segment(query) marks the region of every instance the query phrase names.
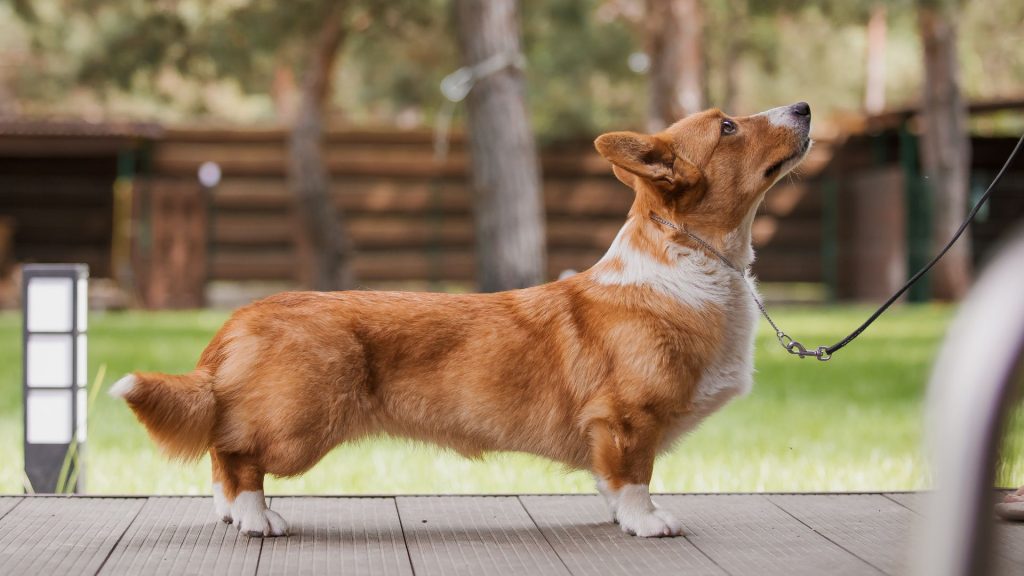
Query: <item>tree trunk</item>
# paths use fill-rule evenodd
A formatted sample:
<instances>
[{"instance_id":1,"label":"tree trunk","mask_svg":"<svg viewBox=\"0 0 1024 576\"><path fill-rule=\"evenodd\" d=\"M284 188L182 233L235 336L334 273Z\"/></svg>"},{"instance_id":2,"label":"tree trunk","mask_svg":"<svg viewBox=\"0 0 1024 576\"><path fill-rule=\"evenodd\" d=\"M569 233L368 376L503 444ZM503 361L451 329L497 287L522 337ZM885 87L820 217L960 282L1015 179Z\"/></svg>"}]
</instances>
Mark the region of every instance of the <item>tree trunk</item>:
<instances>
[{"instance_id":1,"label":"tree trunk","mask_svg":"<svg viewBox=\"0 0 1024 576\"><path fill-rule=\"evenodd\" d=\"M650 61L648 128L651 132L659 131L684 116L702 110L705 104L703 36L704 19L703 8L700 0L647 0L645 17Z\"/></svg>"},{"instance_id":2,"label":"tree trunk","mask_svg":"<svg viewBox=\"0 0 1024 576\"><path fill-rule=\"evenodd\" d=\"M480 289L487 292L532 286L544 281L546 272L544 216L537 154L524 100L524 77L519 69L508 66L477 81L468 96L467 105L472 167L471 183L476 211L477 265ZM516 0L457 0L455 5L459 40L465 66L476 65L497 54L518 55L520 50Z\"/></svg>"},{"instance_id":3,"label":"tree trunk","mask_svg":"<svg viewBox=\"0 0 1024 576\"><path fill-rule=\"evenodd\" d=\"M344 37L339 8L328 14L317 37L311 45L294 121L289 137L289 184L294 193L301 237L299 250L302 254L304 283L312 289L323 291L347 289L354 285L351 268L351 245L344 228L342 217L331 198L329 176L323 157L321 146L322 142L325 104L332 82L334 63Z\"/></svg>"},{"instance_id":4,"label":"tree trunk","mask_svg":"<svg viewBox=\"0 0 1024 576\"><path fill-rule=\"evenodd\" d=\"M885 76L886 70L885 66L887 27L887 10L885 4L877 4L872 7L866 30L866 64L864 108L868 114L877 114L885 108Z\"/></svg>"},{"instance_id":5,"label":"tree trunk","mask_svg":"<svg viewBox=\"0 0 1024 576\"><path fill-rule=\"evenodd\" d=\"M968 199L970 159L970 139L967 130L967 112L959 86L955 28L951 13L942 6L923 1L918 8L919 27L924 49L925 81L922 103L923 132L921 145L923 165L933 195L932 250L937 252L949 239L965 217ZM946 300L961 298L968 290L971 278L970 235L965 234L932 270L933 297Z\"/></svg>"},{"instance_id":6,"label":"tree trunk","mask_svg":"<svg viewBox=\"0 0 1024 576\"><path fill-rule=\"evenodd\" d=\"M283 58L279 57L274 66L272 82L270 89L270 94L278 122L290 125L294 124L299 98L299 88L292 70L291 63Z\"/></svg>"},{"instance_id":7,"label":"tree trunk","mask_svg":"<svg viewBox=\"0 0 1024 576\"><path fill-rule=\"evenodd\" d=\"M726 112L732 114L739 113L739 97L742 57L743 52L746 47L743 35L737 34L727 34L725 40L726 44L723 67L723 83L721 107ZM750 26L747 0L729 0L728 5L728 12L727 25L734 30L745 30Z\"/></svg>"}]
</instances>

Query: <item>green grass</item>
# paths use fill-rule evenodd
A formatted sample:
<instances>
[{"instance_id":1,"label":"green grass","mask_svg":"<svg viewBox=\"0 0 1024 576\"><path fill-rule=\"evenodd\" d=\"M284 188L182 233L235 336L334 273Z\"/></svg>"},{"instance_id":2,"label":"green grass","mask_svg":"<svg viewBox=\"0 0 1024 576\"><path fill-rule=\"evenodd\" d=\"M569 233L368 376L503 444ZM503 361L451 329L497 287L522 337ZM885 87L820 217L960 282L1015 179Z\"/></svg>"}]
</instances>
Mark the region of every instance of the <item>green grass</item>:
<instances>
[{"instance_id":1,"label":"green grass","mask_svg":"<svg viewBox=\"0 0 1024 576\"><path fill-rule=\"evenodd\" d=\"M727 406L657 462L652 488L659 491L844 491L917 489L929 485L920 451L923 394L931 363L953 310L944 307L916 306L896 309L828 364L791 357L779 348L770 332L762 330L758 341L755 391ZM278 493L433 493L572 492L593 490L589 474L565 471L559 466L531 456L498 454L474 462L426 445L383 439L338 448L301 479L269 480L268 491ZM101 393L90 415L86 474L90 493L204 494L210 490L208 462L186 465L165 461L123 404ZM225 312L142 312L93 314L90 320L89 356L91 373L106 364L105 387L125 372L136 369L175 372L188 371L226 314ZM9 312L0 318L0 493L21 492L21 479L20 317ZM856 325L869 310L857 307L776 310L779 323L805 343L830 343ZM1024 418L1018 412L1013 425L1015 442L1007 448L998 471L999 485L1024 484Z\"/></svg>"}]
</instances>

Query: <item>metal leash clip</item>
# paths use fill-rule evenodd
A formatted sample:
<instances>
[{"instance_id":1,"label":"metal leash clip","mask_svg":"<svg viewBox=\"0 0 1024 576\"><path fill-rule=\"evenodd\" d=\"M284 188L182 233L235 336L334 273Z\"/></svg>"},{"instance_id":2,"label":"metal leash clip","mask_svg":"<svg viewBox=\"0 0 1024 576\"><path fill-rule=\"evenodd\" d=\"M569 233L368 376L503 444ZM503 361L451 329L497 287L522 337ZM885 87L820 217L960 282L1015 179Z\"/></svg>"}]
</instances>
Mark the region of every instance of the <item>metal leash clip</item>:
<instances>
[{"instance_id":1,"label":"metal leash clip","mask_svg":"<svg viewBox=\"0 0 1024 576\"><path fill-rule=\"evenodd\" d=\"M826 346L820 346L813 350L808 350L803 344L798 341L794 340L788 335L779 330L776 335L780 343L790 354L795 355L802 359L805 357L814 357L820 361L824 362L831 359L831 355L829 354Z\"/></svg>"}]
</instances>

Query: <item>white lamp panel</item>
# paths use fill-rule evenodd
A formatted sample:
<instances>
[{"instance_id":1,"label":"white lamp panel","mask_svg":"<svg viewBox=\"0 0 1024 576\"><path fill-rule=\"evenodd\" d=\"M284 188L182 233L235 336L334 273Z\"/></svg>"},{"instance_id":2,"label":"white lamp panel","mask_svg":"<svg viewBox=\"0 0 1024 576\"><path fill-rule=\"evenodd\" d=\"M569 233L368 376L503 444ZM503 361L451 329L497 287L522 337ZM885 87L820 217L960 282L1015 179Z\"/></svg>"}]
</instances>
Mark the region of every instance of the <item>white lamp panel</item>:
<instances>
[{"instance_id":1,"label":"white lamp panel","mask_svg":"<svg viewBox=\"0 0 1024 576\"><path fill-rule=\"evenodd\" d=\"M79 331L83 332L87 330L88 309L88 279L79 279L77 282L77 310L78 318L77 325Z\"/></svg>"},{"instance_id":2,"label":"white lamp panel","mask_svg":"<svg viewBox=\"0 0 1024 576\"><path fill-rule=\"evenodd\" d=\"M27 328L29 332L48 331L58 332L71 330L72 320L72 297L73 281L69 278L55 278L39 277L30 279L27 291Z\"/></svg>"},{"instance_id":3,"label":"white lamp panel","mask_svg":"<svg viewBox=\"0 0 1024 576\"><path fill-rule=\"evenodd\" d=\"M87 414L88 410L87 405L87 394L86 389L82 388L77 391L77 414L78 418L77 435L77 441L83 443L86 441L87 421Z\"/></svg>"},{"instance_id":4,"label":"white lamp panel","mask_svg":"<svg viewBox=\"0 0 1024 576\"><path fill-rule=\"evenodd\" d=\"M88 371L87 342L87 337L83 334L79 334L77 338L78 346L76 361L76 382L78 386L87 386Z\"/></svg>"},{"instance_id":5,"label":"white lamp panel","mask_svg":"<svg viewBox=\"0 0 1024 576\"><path fill-rule=\"evenodd\" d=\"M29 334L27 344L27 362L26 371L28 387L68 387L72 385L71 357L72 353L72 335Z\"/></svg>"},{"instance_id":6,"label":"white lamp panel","mask_svg":"<svg viewBox=\"0 0 1024 576\"><path fill-rule=\"evenodd\" d=\"M29 390L26 402L27 434L27 443L32 444L58 444L71 442L72 433L72 392L68 390Z\"/></svg>"}]
</instances>

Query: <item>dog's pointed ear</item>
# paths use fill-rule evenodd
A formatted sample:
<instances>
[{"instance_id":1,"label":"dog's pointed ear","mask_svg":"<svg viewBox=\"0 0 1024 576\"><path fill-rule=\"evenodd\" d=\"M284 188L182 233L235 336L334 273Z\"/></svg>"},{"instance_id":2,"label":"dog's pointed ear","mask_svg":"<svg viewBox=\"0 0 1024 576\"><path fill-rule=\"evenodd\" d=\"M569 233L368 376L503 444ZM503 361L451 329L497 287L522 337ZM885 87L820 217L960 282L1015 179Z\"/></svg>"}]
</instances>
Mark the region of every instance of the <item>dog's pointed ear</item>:
<instances>
[{"instance_id":1,"label":"dog's pointed ear","mask_svg":"<svg viewBox=\"0 0 1024 576\"><path fill-rule=\"evenodd\" d=\"M635 184L636 176L630 172L613 164L612 169L614 174L618 180L630 188L634 188Z\"/></svg>"},{"instance_id":2,"label":"dog's pointed ear","mask_svg":"<svg viewBox=\"0 0 1024 576\"><path fill-rule=\"evenodd\" d=\"M675 155L669 144L657 137L633 132L613 132L602 135L595 140L595 147L602 156L613 164L613 170L618 179L628 186L634 187L636 177L642 178L664 192L675 193L696 185L701 178L700 170L690 162Z\"/></svg>"}]
</instances>

